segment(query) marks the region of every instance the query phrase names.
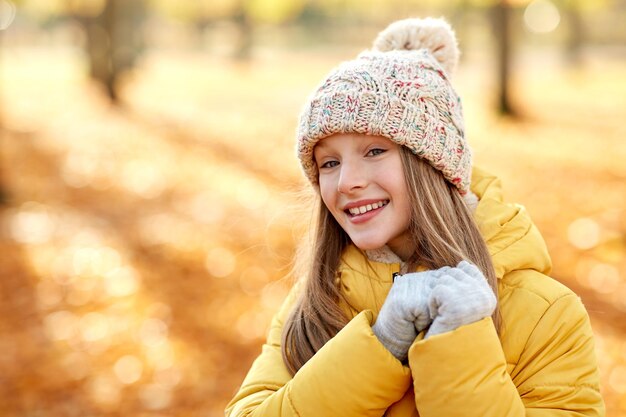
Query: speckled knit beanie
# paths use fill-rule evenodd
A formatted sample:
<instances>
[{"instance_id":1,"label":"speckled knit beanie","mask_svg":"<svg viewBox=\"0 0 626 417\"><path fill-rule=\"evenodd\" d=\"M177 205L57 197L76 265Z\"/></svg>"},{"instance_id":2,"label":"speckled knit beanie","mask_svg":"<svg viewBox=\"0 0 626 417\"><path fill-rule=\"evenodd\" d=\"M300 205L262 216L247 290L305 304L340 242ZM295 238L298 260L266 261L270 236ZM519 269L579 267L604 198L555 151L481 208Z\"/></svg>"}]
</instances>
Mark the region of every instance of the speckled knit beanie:
<instances>
[{"instance_id":1,"label":"speckled knit beanie","mask_svg":"<svg viewBox=\"0 0 626 417\"><path fill-rule=\"evenodd\" d=\"M336 133L358 133L383 136L410 149L437 169L464 194L469 190L471 171L471 151L464 137L464 127L461 103L449 80L449 75L455 70L459 53L454 32L445 20L432 18L420 19L415 18L394 22L378 35L371 50L364 51L355 60L344 62L334 69L309 98L300 117L297 135L297 153L306 176L315 185L318 181L318 172L313 157L313 149L319 140Z\"/></svg>"}]
</instances>

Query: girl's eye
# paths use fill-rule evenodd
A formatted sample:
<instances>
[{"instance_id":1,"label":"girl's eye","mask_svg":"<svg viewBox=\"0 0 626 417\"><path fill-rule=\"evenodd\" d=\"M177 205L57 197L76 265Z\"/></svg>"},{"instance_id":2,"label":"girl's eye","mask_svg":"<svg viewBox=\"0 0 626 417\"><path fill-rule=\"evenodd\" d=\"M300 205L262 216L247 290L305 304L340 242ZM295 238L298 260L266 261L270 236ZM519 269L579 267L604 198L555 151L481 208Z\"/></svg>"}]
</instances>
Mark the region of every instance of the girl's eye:
<instances>
[{"instance_id":1,"label":"girl's eye","mask_svg":"<svg viewBox=\"0 0 626 417\"><path fill-rule=\"evenodd\" d=\"M332 168L338 165L339 163L340 162L333 160L331 160L324 163L319 167L320 169L327 168Z\"/></svg>"},{"instance_id":2,"label":"girl's eye","mask_svg":"<svg viewBox=\"0 0 626 417\"><path fill-rule=\"evenodd\" d=\"M367 154L367 156L377 156L387 151L384 149L378 148L374 148L370 150L369 150Z\"/></svg>"}]
</instances>

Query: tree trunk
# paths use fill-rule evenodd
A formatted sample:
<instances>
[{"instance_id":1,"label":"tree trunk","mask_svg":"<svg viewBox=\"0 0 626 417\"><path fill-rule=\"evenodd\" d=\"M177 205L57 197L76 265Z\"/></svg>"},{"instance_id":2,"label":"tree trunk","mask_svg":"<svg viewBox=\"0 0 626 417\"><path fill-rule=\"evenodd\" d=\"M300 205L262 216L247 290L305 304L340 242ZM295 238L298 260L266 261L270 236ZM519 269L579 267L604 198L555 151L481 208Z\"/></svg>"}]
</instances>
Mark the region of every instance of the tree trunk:
<instances>
[{"instance_id":1,"label":"tree trunk","mask_svg":"<svg viewBox=\"0 0 626 417\"><path fill-rule=\"evenodd\" d=\"M2 106L4 105L3 97L1 96L2 92L2 87L0 84L0 206L6 205L8 198L6 192L4 178L4 155L3 148L5 145L7 139L4 124L3 110ZM2 69L2 63L1 59L3 51L4 31L0 31L0 69Z\"/></svg>"},{"instance_id":2,"label":"tree trunk","mask_svg":"<svg viewBox=\"0 0 626 417\"><path fill-rule=\"evenodd\" d=\"M584 40L584 27L580 9L580 2L577 0L570 0L567 8L566 9L567 20L569 21L569 29L567 45L567 58L571 65L580 65L582 61L582 47Z\"/></svg>"},{"instance_id":3,"label":"tree trunk","mask_svg":"<svg viewBox=\"0 0 626 417\"><path fill-rule=\"evenodd\" d=\"M114 40L115 28L115 11L117 0L107 0L104 10L99 15L94 18L90 17L78 17L79 22L81 22L85 28L87 36L87 52L89 59L91 77L102 84L105 88L107 96L115 103L118 98L115 90L116 74L114 66L114 52L115 44Z\"/></svg>"},{"instance_id":4,"label":"tree trunk","mask_svg":"<svg viewBox=\"0 0 626 417\"><path fill-rule=\"evenodd\" d=\"M140 28L140 24L144 14L144 7L143 0L107 0L105 7L101 14L94 18L78 18L87 31L87 52L89 57L91 76L105 87L106 93L113 103L117 103L119 99L117 85L121 74L128 69L132 68L136 58L143 46Z\"/></svg>"},{"instance_id":5,"label":"tree trunk","mask_svg":"<svg viewBox=\"0 0 626 417\"><path fill-rule=\"evenodd\" d=\"M118 100L118 96L116 90L116 82L119 75L119 69L117 65L116 54L117 41L116 32L118 23L117 16L117 10L119 6L119 0L108 0L102 15L102 25L105 31L108 42L106 46L107 58L107 70L104 75L102 81L106 89L107 94L112 102L116 103Z\"/></svg>"},{"instance_id":6,"label":"tree trunk","mask_svg":"<svg viewBox=\"0 0 626 417\"><path fill-rule=\"evenodd\" d=\"M253 26L249 15L242 1L240 2L236 13L234 14L233 19L239 29L239 38L234 53L234 58L238 60L248 60L251 56L253 41Z\"/></svg>"},{"instance_id":7,"label":"tree trunk","mask_svg":"<svg viewBox=\"0 0 626 417\"><path fill-rule=\"evenodd\" d=\"M511 24L511 8L507 0L501 0L493 7L492 14L492 24L496 40L497 47L496 52L497 58L498 112L504 115L516 116L516 112L511 102L510 91L510 66L512 53Z\"/></svg>"}]
</instances>

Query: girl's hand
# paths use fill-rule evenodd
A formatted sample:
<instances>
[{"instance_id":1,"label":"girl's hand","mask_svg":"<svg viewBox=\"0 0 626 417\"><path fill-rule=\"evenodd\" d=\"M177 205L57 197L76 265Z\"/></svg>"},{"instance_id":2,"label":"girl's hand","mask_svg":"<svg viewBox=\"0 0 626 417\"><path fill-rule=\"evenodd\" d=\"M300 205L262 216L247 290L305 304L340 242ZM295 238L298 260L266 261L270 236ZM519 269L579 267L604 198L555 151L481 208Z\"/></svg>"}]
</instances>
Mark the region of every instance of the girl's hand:
<instances>
[{"instance_id":1,"label":"girl's hand","mask_svg":"<svg viewBox=\"0 0 626 417\"><path fill-rule=\"evenodd\" d=\"M430 293L429 302L429 309L432 320L432 325L426 334L425 338L435 335L451 331L461 326L473 323L491 315L495 309L497 301L495 296L486 279L478 268L466 261L462 261L454 268L450 268L438 279L436 284Z\"/></svg>"},{"instance_id":2,"label":"girl's hand","mask_svg":"<svg viewBox=\"0 0 626 417\"><path fill-rule=\"evenodd\" d=\"M396 277L388 295L372 328L379 341L398 359L403 362L406 358L408 350L420 331L428 327L431 322L431 315L429 311L429 300L431 291L444 272L452 268L445 267L438 270L411 273Z\"/></svg>"}]
</instances>

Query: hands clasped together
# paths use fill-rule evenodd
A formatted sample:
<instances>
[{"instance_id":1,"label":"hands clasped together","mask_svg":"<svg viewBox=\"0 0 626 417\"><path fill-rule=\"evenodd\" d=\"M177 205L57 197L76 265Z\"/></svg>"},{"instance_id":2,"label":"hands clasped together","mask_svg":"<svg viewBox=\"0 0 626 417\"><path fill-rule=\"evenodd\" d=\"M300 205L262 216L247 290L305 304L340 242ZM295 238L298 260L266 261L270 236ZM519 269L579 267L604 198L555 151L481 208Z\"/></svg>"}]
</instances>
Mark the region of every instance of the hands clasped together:
<instances>
[{"instance_id":1,"label":"hands clasped together","mask_svg":"<svg viewBox=\"0 0 626 417\"><path fill-rule=\"evenodd\" d=\"M435 270L413 273L397 276L372 328L374 333L383 345L397 358L402 362L406 359L408 352L418 333L428 328L425 338L435 335L451 331L463 325L473 323L491 315L495 309L497 300L482 272L475 266L466 261L462 261L455 267L445 267Z\"/></svg>"}]
</instances>

